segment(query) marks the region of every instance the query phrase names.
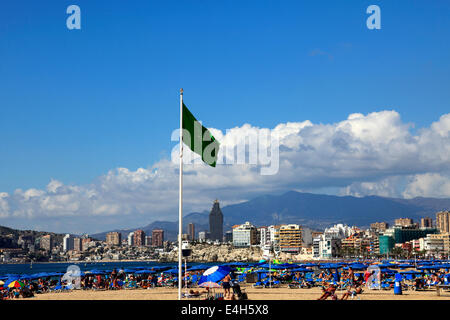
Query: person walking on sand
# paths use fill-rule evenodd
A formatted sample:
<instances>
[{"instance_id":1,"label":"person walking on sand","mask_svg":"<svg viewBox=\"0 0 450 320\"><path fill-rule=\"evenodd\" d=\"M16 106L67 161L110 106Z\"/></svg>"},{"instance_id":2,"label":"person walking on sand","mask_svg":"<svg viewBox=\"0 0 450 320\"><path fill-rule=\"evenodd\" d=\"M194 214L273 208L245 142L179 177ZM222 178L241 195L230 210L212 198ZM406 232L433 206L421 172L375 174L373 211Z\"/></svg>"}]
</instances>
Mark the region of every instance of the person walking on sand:
<instances>
[{"instance_id":1,"label":"person walking on sand","mask_svg":"<svg viewBox=\"0 0 450 320\"><path fill-rule=\"evenodd\" d=\"M230 284L231 278L230 274L227 274L222 281L222 284L224 291L225 294L229 294L230 293L230 289L231 285Z\"/></svg>"}]
</instances>

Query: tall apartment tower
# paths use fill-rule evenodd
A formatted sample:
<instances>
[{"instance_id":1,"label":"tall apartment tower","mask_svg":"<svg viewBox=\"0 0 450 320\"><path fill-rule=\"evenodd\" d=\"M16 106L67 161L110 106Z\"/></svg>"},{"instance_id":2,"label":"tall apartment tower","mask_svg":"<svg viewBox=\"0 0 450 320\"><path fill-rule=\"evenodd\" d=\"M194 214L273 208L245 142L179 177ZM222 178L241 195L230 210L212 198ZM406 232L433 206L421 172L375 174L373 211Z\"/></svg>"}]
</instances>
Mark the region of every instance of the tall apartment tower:
<instances>
[{"instance_id":1,"label":"tall apartment tower","mask_svg":"<svg viewBox=\"0 0 450 320\"><path fill-rule=\"evenodd\" d=\"M119 232L108 232L106 236L106 243L109 245L114 245L118 246L121 245L122 241L121 233Z\"/></svg>"},{"instance_id":2,"label":"tall apartment tower","mask_svg":"<svg viewBox=\"0 0 450 320\"><path fill-rule=\"evenodd\" d=\"M217 240L221 242L223 241L223 215L219 205L219 201L216 199L214 202L212 209L209 216L210 235L210 239L213 241Z\"/></svg>"},{"instance_id":3,"label":"tall apartment tower","mask_svg":"<svg viewBox=\"0 0 450 320\"><path fill-rule=\"evenodd\" d=\"M432 218L428 217L423 217L425 218L421 218L421 228L432 228L433 225Z\"/></svg>"},{"instance_id":4,"label":"tall apartment tower","mask_svg":"<svg viewBox=\"0 0 450 320\"><path fill-rule=\"evenodd\" d=\"M154 229L156 230L152 230L152 246L157 247L162 247L164 243L164 231L160 229Z\"/></svg>"},{"instance_id":5,"label":"tall apartment tower","mask_svg":"<svg viewBox=\"0 0 450 320\"><path fill-rule=\"evenodd\" d=\"M42 236L40 240L40 248L41 248L47 251L51 251L53 247L53 240L52 235L48 234L49 235Z\"/></svg>"},{"instance_id":6,"label":"tall apartment tower","mask_svg":"<svg viewBox=\"0 0 450 320\"><path fill-rule=\"evenodd\" d=\"M66 234L63 239L63 251L66 252L74 249L74 237L69 234Z\"/></svg>"},{"instance_id":7,"label":"tall apartment tower","mask_svg":"<svg viewBox=\"0 0 450 320\"><path fill-rule=\"evenodd\" d=\"M144 231L139 229L139 230L134 231L134 246L137 247L141 247L145 245L145 233Z\"/></svg>"},{"instance_id":8,"label":"tall apartment tower","mask_svg":"<svg viewBox=\"0 0 450 320\"><path fill-rule=\"evenodd\" d=\"M195 239L195 227L194 223L189 223L188 227L188 231L189 239L190 241L194 241Z\"/></svg>"},{"instance_id":9,"label":"tall apartment tower","mask_svg":"<svg viewBox=\"0 0 450 320\"><path fill-rule=\"evenodd\" d=\"M441 233L446 233L450 232L450 211L443 211L436 213L436 227L440 232Z\"/></svg>"}]
</instances>

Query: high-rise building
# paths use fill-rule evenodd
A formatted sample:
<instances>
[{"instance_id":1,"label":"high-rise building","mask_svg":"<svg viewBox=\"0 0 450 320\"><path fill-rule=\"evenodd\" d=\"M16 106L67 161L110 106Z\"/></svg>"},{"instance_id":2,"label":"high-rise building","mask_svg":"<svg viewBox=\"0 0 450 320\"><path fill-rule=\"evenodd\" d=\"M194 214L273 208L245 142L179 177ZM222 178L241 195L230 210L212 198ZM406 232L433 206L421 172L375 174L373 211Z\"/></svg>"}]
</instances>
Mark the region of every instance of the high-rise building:
<instances>
[{"instance_id":1,"label":"high-rise building","mask_svg":"<svg viewBox=\"0 0 450 320\"><path fill-rule=\"evenodd\" d=\"M194 223L189 223L188 228L189 239L190 241L194 241L195 239L195 227Z\"/></svg>"},{"instance_id":2,"label":"high-rise building","mask_svg":"<svg viewBox=\"0 0 450 320\"><path fill-rule=\"evenodd\" d=\"M302 226L295 224L290 224L288 225L281 225L279 231L279 236L280 250L283 252L293 252L300 253L302 246Z\"/></svg>"},{"instance_id":3,"label":"high-rise building","mask_svg":"<svg viewBox=\"0 0 450 320\"><path fill-rule=\"evenodd\" d=\"M128 246L133 246L134 244L134 232L130 232L127 237L127 240Z\"/></svg>"},{"instance_id":4,"label":"high-rise building","mask_svg":"<svg viewBox=\"0 0 450 320\"><path fill-rule=\"evenodd\" d=\"M134 231L134 237L133 242L134 246L139 247L141 247L145 245L145 233L144 231L139 229L139 230Z\"/></svg>"},{"instance_id":5,"label":"high-rise building","mask_svg":"<svg viewBox=\"0 0 450 320\"><path fill-rule=\"evenodd\" d=\"M198 233L198 240L201 242L206 242L209 238L209 232L205 231L202 231Z\"/></svg>"},{"instance_id":6,"label":"high-rise building","mask_svg":"<svg viewBox=\"0 0 450 320\"><path fill-rule=\"evenodd\" d=\"M397 226L410 227L414 225L413 219L409 218L397 218L399 219L395 219L395 225Z\"/></svg>"},{"instance_id":7,"label":"high-rise building","mask_svg":"<svg viewBox=\"0 0 450 320\"><path fill-rule=\"evenodd\" d=\"M210 239L214 241L222 241L223 239L223 215L219 205L219 201L215 200L211 211L209 217L210 235Z\"/></svg>"},{"instance_id":8,"label":"high-rise building","mask_svg":"<svg viewBox=\"0 0 450 320\"><path fill-rule=\"evenodd\" d=\"M152 236L146 236L145 239L145 246L151 246L152 244Z\"/></svg>"},{"instance_id":9,"label":"high-rise building","mask_svg":"<svg viewBox=\"0 0 450 320\"><path fill-rule=\"evenodd\" d=\"M78 237L77 237L75 238L74 239L74 246L73 250L79 252L83 251L82 250L82 239Z\"/></svg>"},{"instance_id":10,"label":"high-rise building","mask_svg":"<svg viewBox=\"0 0 450 320\"><path fill-rule=\"evenodd\" d=\"M425 218L421 218L421 228L431 228L433 227L433 223L432 218L428 217L423 217Z\"/></svg>"},{"instance_id":11,"label":"high-rise building","mask_svg":"<svg viewBox=\"0 0 450 320\"><path fill-rule=\"evenodd\" d=\"M82 240L82 251L83 251L87 250L90 246L89 245L93 240L92 238L88 237L84 237L80 240Z\"/></svg>"},{"instance_id":12,"label":"high-rise building","mask_svg":"<svg viewBox=\"0 0 450 320\"><path fill-rule=\"evenodd\" d=\"M232 242L233 238L233 232L231 231L226 231L225 234L225 242Z\"/></svg>"},{"instance_id":13,"label":"high-rise building","mask_svg":"<svg viewBox=\"0 0 450 320\"><path fill-rule=\"evenodd\" d=\"M49 233L48 235L42 236L40 240L40 248L50 252L52 250L53 244L53 240L51 235Z\"/></svg>"},{"instance_id":14,"label":"high-rise building","mask_svg":"<svg viewBox=\"0 0 450 320\"><path fill-rule=\"evenodd\" d=\"M164 231L159 229L156 229L152 231L152 246L157 247L162 247L164 243Z\"/></svg>"},{"instance_id":15,"label":"high-rise building","mask_svg":"<svg viewBox=\"0 0 450 320\"><path fill-rule=\"evenodd\" d=\"M120 246L122 241L122 237L120 232L108 232L106 236L106 242L109 246L110 245Z\"/></svg>"},{"instance_id":16,"label":"high-rise building","mask_svg":"<svg viewBox=\"0 0 450 320\"><path fill-rule=\"evenodd\" d=\"M233 226L233 246L236 247L249 247L253 245L257 244L257 228L254 226L249 222L245 222L244 224L240 225Z\"/></svg>"},{"instance_id":17,"label":"high-rise building","mask_svg":"<svg viewBox=\"0 0 450 320\"><path fill-rule=\"evenodd\" d=\"M436 228L442 233L449 233L450 231L450 211L442 211L437 213L436 214Z\"/></svg>"},{"instance_id":18,"label":"high-rise building","mask_svg":"<svg viewBox=\"0 0 450 320\"><path fill-rule=\"evenodd\" d=\"M63 251L66 252L74 249L74 237L69 234L66 234L63 239Z\"/></svg>"},{"instance_id":19,"label":"high-rise building","mask_svg":"<svg viewBox=\"0 0 450 320\"><path fill-rule=\"evenodd\" d=\"M267 227L263 226L263 227L258 228L259 234L259 243L261 248L263 248L270 249L271 247L270 229Z\"/></svg>"},{"instance_id":20,"label":"high-rise building","mask_svg":"<svg viewBox=\"0 0 450 320\"><path fill-rule=\"evenodd\" d=\"M372 231L380 232L380 233L385 231L389 226L387 222L375 222L370 225L370 229L374 230Z\"/></svg>"},{"instance_id":21,"label":"high-rise building","mask_svg":"<svg viewBox=\"0 0 450 320\"><path fill-rule=\"evenodd\" d=\"M323 233L314 238L312 247L313 257L318 258L327 258L325 259L336 257L338 254L340 246L340 238L336 238L336 234L330 233L331 234Z\"/></svg>"}]
</instances>

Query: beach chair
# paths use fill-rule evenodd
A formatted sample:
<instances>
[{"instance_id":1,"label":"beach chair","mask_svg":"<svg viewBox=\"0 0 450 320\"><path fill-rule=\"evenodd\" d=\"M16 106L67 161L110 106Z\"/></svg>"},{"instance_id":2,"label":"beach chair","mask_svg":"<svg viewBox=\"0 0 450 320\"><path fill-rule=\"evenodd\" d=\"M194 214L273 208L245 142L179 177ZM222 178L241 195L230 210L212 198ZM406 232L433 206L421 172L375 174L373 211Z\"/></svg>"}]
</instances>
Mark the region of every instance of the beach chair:
<instances>
[{"instance_id":1,"label":"beach chair","mask_svg":"<svg viewBox=\"0 0 450 320\"><path fill-rule=\"evenodd\" d=\"M224 300L224 294L222 293L216 293L214 297L214 300Z\"/></svg>"}]
</instances>

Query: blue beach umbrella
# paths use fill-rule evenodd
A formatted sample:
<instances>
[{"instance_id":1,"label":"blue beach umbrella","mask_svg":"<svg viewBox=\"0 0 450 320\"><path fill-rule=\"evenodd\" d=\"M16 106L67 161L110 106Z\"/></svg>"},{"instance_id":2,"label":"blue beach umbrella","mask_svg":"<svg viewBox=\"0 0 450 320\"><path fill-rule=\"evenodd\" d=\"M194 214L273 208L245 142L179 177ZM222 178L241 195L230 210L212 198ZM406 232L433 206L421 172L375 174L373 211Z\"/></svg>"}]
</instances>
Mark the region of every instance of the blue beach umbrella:
<instances>
[{"instance_id":1,"label":"blue beach umbrella","mask_svg":"<svg viewBox=\"0 0 450 320\"><path fill-rule=\"evenodd\" d=\"M198 265L194 266L188 269L190 271L205 270L209 268L209 266L203 265Z\"/></svg>"},{"instance_id":2,"label":"blue beach umbrella","mask_svg":"<svg viewBox=\"0 0 450 320\"><path fill-rule=\"evenodd\" d=\"M306 268L302 268L300 267L298 268L292 269L291 272L310 272L312 271Z\"/></svg>"},{"instance_id":3,"label":"blue beach umbrella","mask_svg":"<svg viewBox=\"0 0 450 320\"><path fill-rule=\"evenodd\" d=\"M105 274L105 271L96 269L93 269L89 271L86 271L86 273L89 273L95 275L101 274Z\"/></svg>"},{"instance_id":4,"label":"blue beach umbrella","mask_svg":"<svg viewBox=\"0 0 450 320\"><path fill-rule=\"evenodd\" d=\"M136 274L148 274L153 273L156 271L147 270L143 269L145 270L139 270L134 273Z\"/></svg>"},{"instance_id":5,"label":"blue beach umbrella","mask_svg":"<svg viewBox=\"0 0 450 320\"><path fill-rule=\"evenodd\" d=\"M281 269L285 269L287 268L280 266L282 265L270 264L266 264L268 263L261 265L258 267L269 269L269 268L271 269L275 269L279 270Z\"/></svg>"},{"instance_id":6,"label":"blue beach umbrella","mask_svg":"<svg viewBox=\"0 0 450 320\"><path fill-rule=\"evenodd\" d=\"M231 269L229 267L225 266L215 266L206 270L201 277L199 281L199 285L205 282L218 282L222 280L226 275L230 273Z\"/></svg>"},{"instance_id":7,"label":"blue beach umbrella","mask_svg":"<svg viewBox=\"0 0 450 320\"><path fill-rule=\"evenodd\" d=\"M163 273L164 273L178 274L179 273L178 269L172 268L174 269L171 269L163 271Z\"/></svg>"}]
</instances>

